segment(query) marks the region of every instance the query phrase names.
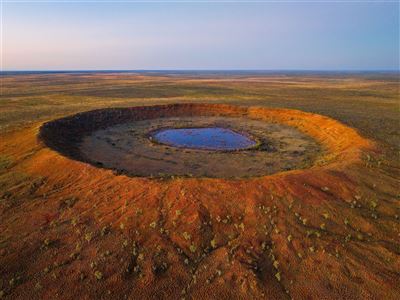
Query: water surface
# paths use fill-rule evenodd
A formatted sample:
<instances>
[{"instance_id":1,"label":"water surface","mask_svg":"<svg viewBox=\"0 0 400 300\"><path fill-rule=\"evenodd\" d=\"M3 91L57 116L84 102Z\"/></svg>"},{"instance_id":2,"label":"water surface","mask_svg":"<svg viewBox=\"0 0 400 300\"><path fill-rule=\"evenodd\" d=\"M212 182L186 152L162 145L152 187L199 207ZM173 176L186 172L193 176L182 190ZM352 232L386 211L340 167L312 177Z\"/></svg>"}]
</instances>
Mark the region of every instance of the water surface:
<instances>
[{"instance_id":1,"label":"water surface","mask_svg":"<svg viewBox=\"0 0 400 300\"><path fill-rule=\"evenodd\" d=\"M252 140L247 136L226 128L216 127L209 127L207 128L181 128L163 129L156 132L152 137L158 142L172 146L196 149L215 150L236 150L248 148L256 145L256 141Z\"/></svg>"}]
</instances>

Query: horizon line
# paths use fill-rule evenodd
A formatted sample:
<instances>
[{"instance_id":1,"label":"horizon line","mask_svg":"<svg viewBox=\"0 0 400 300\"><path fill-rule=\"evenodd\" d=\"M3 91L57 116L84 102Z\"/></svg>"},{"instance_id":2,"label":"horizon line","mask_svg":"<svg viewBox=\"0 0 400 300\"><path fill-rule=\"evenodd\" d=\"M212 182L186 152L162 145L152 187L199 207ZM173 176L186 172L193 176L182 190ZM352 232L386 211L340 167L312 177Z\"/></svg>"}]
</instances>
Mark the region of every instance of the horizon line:
<instances>
[{"instance_id":1,"label":"horizon line","mask_svg":"<svg viewBox=\"0 0 400 300\"><path fill-rule=\"evenodd\" d=\"M9 69L7 70L0 70L0 73L13 72L400 72L400 69L16 69L18 70Z\"/></svg>"}]
</instances>

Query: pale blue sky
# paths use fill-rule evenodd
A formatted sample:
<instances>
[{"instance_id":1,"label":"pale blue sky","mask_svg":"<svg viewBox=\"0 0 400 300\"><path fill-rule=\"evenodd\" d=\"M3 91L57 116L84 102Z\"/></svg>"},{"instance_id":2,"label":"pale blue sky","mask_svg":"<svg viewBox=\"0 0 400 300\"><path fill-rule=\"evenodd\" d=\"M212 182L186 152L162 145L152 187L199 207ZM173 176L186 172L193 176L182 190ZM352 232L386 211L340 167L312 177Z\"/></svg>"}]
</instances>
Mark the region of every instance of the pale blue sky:
<instances>
[{"instance_id":1,"label":"pale blue sky","mask_svg":"<svg viewBox=\"0 0 400 300\"><path fill-rule=\"evenodd\" d=\"M3 70L20 70L159 69L265 69L340 70L395 70L399 68L399 2L374 3L370 2L326 2L312 3L308 2L224 3L70 3L43 2L37 3L19 3L5 2L2 11L2 58Z\"/></svg>"}]
</instances>

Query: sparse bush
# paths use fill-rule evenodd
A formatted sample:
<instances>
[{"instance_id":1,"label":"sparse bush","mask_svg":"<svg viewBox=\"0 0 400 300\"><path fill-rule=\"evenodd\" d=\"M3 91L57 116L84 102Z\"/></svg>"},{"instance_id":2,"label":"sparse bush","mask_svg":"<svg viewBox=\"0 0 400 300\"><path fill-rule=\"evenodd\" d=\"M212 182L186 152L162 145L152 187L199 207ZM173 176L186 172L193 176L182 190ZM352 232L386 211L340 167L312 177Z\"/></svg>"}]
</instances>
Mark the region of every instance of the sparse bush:
<instances>
[{"instance_id":1,"label":"sparse bush","mask_svg":"<svg viewBox=\"0 0 400 300\"><path fill-rule=\"evenodd\" d=\"M156 229L157 224L157 223L158 222L154 221L150 223L149 226L154 229L155 227Z\"/></svg>"},{"instance_id":2,"label":"sparse bush","mask_svg":"<svg viewBox=\"0 0 400 300\"><path fill-rule=\"evenodd\" d=\"M86 232L84 237L87 242L90 242L91 241L93 237L93 233L91 232Z\"/></svg>"},{"instance_id":3,"label":"sparse bush","mask_svg":"<svg viewBox=\"0 0 400 300\"><path fill-rule=\"evenodd\" d=\"M192 253L196 252L197 247L192 243L189 248Z\"/></svg>"},{"instance_id":4,"label":"sparse bush","mask_svg":"<svg viewBox=\"0 0 400 300\"><path fill-rule=\"evenodd\" d=\"M189 233L185 232L182 233L184 234L182 234L185 240L191 240L191 235Z\"/></svg>"},{"instance_id":5,"label":"sparse bush","mask_svg":"<svg viewBox=\"0 0 400 300\"><path fill-rule=\"evenodd\" d=\"M102 272L98 271L96 271L95 270L94 275L97 280L101 280L103 277L103 276Z\"/></svg>"}]
</instances>

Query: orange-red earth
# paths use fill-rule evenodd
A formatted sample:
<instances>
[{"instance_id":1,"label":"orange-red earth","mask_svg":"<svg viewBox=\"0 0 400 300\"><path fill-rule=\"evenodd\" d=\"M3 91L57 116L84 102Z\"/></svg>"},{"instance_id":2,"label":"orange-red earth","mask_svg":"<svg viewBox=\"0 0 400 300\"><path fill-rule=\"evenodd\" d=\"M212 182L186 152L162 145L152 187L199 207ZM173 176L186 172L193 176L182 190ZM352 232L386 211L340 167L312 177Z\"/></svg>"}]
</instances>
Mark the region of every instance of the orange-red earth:
<instances>
[{"instance_id":1,"label":"orange-red earth","mask_svg":"<svg viewBox=\"0 0 400 300\"><path fill-rule=\"evenodd\" d=\"M400 272L398 179L392 175L397 173L385 161L378 144L361 136L358 132L328 117L294 110L203 104L184 104L160 106L142 110L142 114L157 114L158 109L180 116L201 115L237 116L289 125L312 137L323 148L321 154L310 168L282 172L266 176L241 179L207 178L186 178L162 179L130 177L80 161L49 147L38 136L42 123L7 134L0 140L0 151L13 160L2 172L0 212L0 288L2 296L11 299L181 299L398 299L400 292Z\"/></svg>"}]
</instances>

